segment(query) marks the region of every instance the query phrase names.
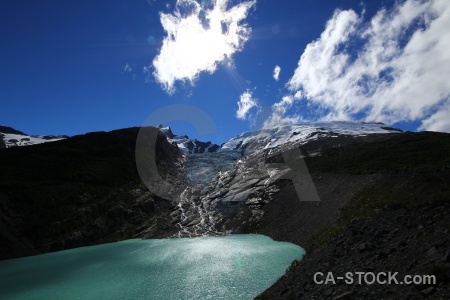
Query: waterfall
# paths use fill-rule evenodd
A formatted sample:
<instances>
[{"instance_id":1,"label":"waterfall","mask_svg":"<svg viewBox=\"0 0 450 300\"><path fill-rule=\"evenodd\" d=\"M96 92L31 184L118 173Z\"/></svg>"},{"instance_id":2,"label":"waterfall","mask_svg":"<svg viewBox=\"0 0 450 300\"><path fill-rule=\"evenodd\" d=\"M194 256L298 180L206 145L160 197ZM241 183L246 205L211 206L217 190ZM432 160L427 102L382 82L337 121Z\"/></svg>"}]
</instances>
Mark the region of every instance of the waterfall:
<instances>
[{"instance_id":1,"label":"waterfall","mask_svg":"<svg viewBox=\"0 0 450 300\"><path fill-rule=\"evenodd\" d=\"M191 187L187 187L181 194L177 208L172 214L174 221L179 228L179 232L171 237L188 237L225 235L215 229L215 222L219 217L215 211L210 209L210 203L206 197L202 197L200 198L195 196L195 188Z\"/></svg>"}]
</instances>

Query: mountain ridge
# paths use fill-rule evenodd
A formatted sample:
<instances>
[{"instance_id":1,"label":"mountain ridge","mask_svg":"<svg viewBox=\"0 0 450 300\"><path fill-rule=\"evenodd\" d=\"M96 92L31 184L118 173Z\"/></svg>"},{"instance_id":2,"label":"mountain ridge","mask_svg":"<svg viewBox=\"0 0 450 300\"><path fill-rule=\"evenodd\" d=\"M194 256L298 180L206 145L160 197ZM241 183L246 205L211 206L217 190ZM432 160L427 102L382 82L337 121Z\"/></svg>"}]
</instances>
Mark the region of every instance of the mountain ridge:
<instances>
[{"instance_id":1,"label":"mountain ridge","mask_svg":"<svg viewBox=\"0 0 450 300\"><path fill-rule=\"evenodd\" d=\"M205 142L190 138L185 135L177 135L173 133L170 127L163 127L159 124L158 128L167 138L169 142L175 145L185 154L210 153L218 151L223 151L245 149L260 148L264 149L276 147L278 145L289 143L294 143L300 141L307 142L321 137L343 135L359 135L377 133L382 133L403 132L399 129L386 126L382 123L360 123L337 121L336 122L320 123L314 123L294 125L281 125L276 127L244 132L224 142L220 146L209 141ZM67 135L36 135L32 136L10 127L4 126L0 126L0 133L2 136L3 144L8 148L18 146L28 146L48 142L52 142L69 138Z\"/></svg>"},{"instance_id":2,"label":"mountain ridge","mask_svg":"<svg viewBox=\"0 0 450 300\"><path fill-rule=\"evenodd\" d=\"M5 126L1 126L0 124L0 132L2 133L17 134L22 135L26 135L26 134L22 132L11 127Z\"/></svg>"}]
</instances>

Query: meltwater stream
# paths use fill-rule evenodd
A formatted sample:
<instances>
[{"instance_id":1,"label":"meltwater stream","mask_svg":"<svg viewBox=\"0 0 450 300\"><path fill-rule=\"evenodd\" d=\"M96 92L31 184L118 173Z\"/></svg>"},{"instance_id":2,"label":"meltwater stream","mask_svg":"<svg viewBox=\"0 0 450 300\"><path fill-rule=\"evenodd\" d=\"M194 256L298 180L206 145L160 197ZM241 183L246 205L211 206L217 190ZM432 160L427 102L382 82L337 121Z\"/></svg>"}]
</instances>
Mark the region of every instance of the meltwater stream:
<instances>
[{"instance_id":1,"label":"meltwater stream","mask_svg":"<svg viewBox=\"0 0 450 300\"><path fill-rule=\"evenodd\" d=\"M220 216L211 209L211 204L205 196L205 193L212 179L223 172L227 172L242 155L242 151L227 151L225 152L194 154L188 155L185 163L187 179L189 185L181 194L179 198L177 208L171 215L179 230L173 237L190 237L223 235L224 233L218 231L215 225Z\"/></svg>"},{"instance_id":2,"label":"meltwater stream","mask_svg":"<svg viewBox=\"0 0 450 300\"><path fill-rule=\"evenodd\" d=\"M276 279L282 275L294 259L301 259L304 253L303 249L293 244L282 242L276 242L265 236L259 235L230 235L232 236L153 240L129 240L115 243L79 248L24 258L0 261L0 299L251 299L274 283Z\"/></svg>"}]
</instances>

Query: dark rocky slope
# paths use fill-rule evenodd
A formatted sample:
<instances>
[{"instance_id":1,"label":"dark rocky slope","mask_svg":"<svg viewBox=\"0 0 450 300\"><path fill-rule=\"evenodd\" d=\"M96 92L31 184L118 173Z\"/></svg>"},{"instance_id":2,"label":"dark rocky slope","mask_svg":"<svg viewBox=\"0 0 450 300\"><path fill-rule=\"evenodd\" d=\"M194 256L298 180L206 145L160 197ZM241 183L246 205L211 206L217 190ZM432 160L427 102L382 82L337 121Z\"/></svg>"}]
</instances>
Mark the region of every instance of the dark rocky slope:
<instances>
[{"instance_id":1,"label":"dark rocky slope","mask_svg":"<svg viewBox=\"0 0 450 300\"><path fill-rule=\"evenodd\" d=\"M431 299L450 299L450 263L449 259L450 243L450 135L427 132L357 138L350 142L346 137L327 145L317 145L323 152L322 156L305 158L321 199L320 203L299 202L291 183L286 183L274 199L264 207L265 216L248 230L266 234L277 240L284 240L296 243L306 248L307 253L301 262L292 266L288 273L257 298L264 299L420 299L427 296ZM400 279L405 275L435 275L437 279L436 285L356 285L347 285L342 281L335 285L318 285L313 282L315 272L332 272L337 276L342 276L347 272L359 272L399 272ZM316 145L310 144L306 146L312 151Z\"/></svg>"},{"instance_id":2,"label":"dark rocky slope","mask_svg":"<svg viewBox=\"0 0 450 300\"><path fill-rule=\"evenodd\" d=\"M355 219L328 242L311 253L308 253L300 263L294 265L277 283L257 298L259 299L336 299L373 299L420 299L429 297L431 299L450 299L449 275L450 265L449 248L450 241L448 229L450 225L449 212L450 208L448 204L424 204L417 207L403 207L396 209L385 209L376 211L373 215L365 219ZM404 285L391 283L387 285L377 284L357 284L357 276L356 272L371 272L375 274L382 272L398 272L396 278L400 284L405 275L436 275L436 284L418 284ZM318 279L324 280L329 271L336 277L340 276L344 277L347 272L353 272L354 284L347 284L342 280L336 279L336 283L320 284L314 283L314 275L317 271L326 274ZM382 281L388 278L382 277Z\"/></svg>"},{"instance_id":3,"label":"dark rocky slope","mask_svg":"<svg viewBox=\"0 0 450 300\"><path fill-rule=\"evenodd\" d=\"M4 259L120 240L138 236L144 232L148 236L157 237L170 234L170 221L169 214L173 209L173 204L169 201L152 194L142 183L137 173L134 157L136 138L140 128L131 128L108 132L97 132L79 136L56 142L31 146L0 150L0 241L0 259ZM160 133L156 145L156 156L160 173L170 181L179 182L184 181L183 165L180 160L181 155L176 147L167 142L166 138Z\"/></svg>"},{"instance_id":4,"label":"dark rocky slope","mask_svg":"<svg viewBox=\"0 0 450 300\"><path fill-rule=\"evenodd\" d=\"M0 133L0 149L2 149L6 148L6 145L4 141L4 135Z\"/></svg>"}]
</instances>

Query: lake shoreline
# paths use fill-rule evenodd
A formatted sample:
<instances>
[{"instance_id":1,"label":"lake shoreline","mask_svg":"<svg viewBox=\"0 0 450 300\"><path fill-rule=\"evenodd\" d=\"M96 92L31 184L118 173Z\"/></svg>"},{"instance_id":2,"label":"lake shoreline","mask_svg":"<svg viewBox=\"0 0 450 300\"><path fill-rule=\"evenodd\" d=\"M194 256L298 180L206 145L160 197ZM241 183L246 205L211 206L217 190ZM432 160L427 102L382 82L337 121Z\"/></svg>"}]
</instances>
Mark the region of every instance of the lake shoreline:
<instances>
[{"instance_id":1,"label":"lake shoreline","mask_svg":"<svg viewBox=\"0 0 450 300\"><path fill-rule=\"evenodd\" d=\"M304 249L291 243L274 241L270 237L254 234L172 239L133 239L120 242L78 248L15 259L0 261L0 275L3 279L0 283L0 298L26 299L35 298L51 299L55 298L74 299L99 298L104 299L121 298L125 295L132 299L148 298L155 299L203 299L207 298L220 299L251 299L279 278L294 260L300 260L304 254Z\"/></svg>"}]
</instances>

